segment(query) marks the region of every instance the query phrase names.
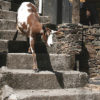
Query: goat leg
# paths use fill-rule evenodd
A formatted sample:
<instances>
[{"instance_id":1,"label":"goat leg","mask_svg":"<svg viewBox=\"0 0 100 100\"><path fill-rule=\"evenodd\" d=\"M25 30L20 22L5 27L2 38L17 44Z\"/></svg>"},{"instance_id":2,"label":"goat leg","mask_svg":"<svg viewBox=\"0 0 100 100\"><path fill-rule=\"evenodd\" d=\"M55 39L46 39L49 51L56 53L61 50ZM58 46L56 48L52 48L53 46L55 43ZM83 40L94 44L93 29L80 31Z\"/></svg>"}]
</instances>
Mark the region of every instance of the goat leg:
<instances>
[{"instance_id":1,"label":"goat leg","mask_svg":"<svg viewBox=\"0 0 100 100\"><path fill-rule=\"evenodd\" d=\"M35 47L34 48L35 42L35 37L30 36L30 49L32 53L33 59L33 70L36 72L38 72L37 62L36 58Z\"/></svg>"},{"instance_id":2,"label":"goat leg","mask_svg":"<svg viewBox=\"0 0 100 100\"><path fill-rule=\"evenodd\" d=\"M36 54L34 53L32 53L33 59L33 70L36 72L40 71L39 70L37 65Z\"/></svg>"},{"instance_id":3,"label":"goat leg","mask_svg":"<svg viewBox=\"0 0 100 100\"><path fill-rule=\"evenodd\" d=\"M29 52L27 53L32 54L31 48L29 46L28 51Z\"/></svg>"}]
</instances>

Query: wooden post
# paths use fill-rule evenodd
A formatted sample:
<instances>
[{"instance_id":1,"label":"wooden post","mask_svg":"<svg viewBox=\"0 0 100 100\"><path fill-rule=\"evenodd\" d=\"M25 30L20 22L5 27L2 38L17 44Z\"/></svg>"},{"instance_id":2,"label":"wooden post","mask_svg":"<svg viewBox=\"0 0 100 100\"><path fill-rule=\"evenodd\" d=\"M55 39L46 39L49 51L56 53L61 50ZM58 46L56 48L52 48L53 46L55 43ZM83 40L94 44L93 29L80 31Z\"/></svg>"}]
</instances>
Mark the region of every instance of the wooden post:
<instances>
[{"instance_id":1,"label":"wooden post","mask_svg":"<svg viewBox=\"0 0 100 100\"><path fill-rule=\"evenodd\" d=\"M72 23L74 24L78 24L80 21L80 0L73 0L72 5L73 5L72 12Z\"/></svg>"}]
</instances>

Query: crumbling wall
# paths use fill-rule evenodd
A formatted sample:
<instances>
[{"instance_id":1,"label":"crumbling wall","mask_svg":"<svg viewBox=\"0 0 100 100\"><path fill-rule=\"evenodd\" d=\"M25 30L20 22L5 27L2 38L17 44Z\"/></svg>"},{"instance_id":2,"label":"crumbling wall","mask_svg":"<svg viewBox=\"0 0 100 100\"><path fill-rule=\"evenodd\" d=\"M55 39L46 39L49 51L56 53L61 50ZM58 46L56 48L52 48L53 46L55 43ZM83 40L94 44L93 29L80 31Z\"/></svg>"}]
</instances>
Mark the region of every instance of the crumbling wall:
<instances>
[{"instance_id":1,"label":"crumbling wall","mask_svg":"<svg viewBox=\"0 0 100 100\"><path fill-rule=\"evenodd\" d=\"M84 39L85 45L87 49L89 56L88 65L89 63L89 71L90 77L96 76L100 74L100 26L91 26L86 28L85 26L84 31L85 31L84 34Z\"/></svg>"},{"instance_id":2,"label":"crumbling wall","mask_svg":"<svg viewBox=\"0 0 100 100\"><path fill-rule=\"evenodd\" d=\"M81 48L82 34L82 30L81 26L74 24L60 24L62 25L58 25L58 30L62 32L64 34L59 34L62 36L56 35L59 37L56 37L56 38L58 42L62 42L63 43L60 48L59 52L61 53L62 51L62 53L75 54L79 54L81 52Z\"/></svg>"},{"instance_id":3,"label":"crumbling wall","mask_svg":"<svg viewBox=\"0 0 100 100\"><path fill-rule=\"evenodd\" d=\"M60 47L60 48L58 52L61 52L68 53L76 55L76 62L75 69L78 70L85 72L87 72L90 76L91 77L96 76L100 74L100 26L95 26L97 25L91 26L86 26L71 24L61 24L63 25L58 25L58 30L61 30L64 34L59 40L59 42L63 40L65 43L58 47ZM80 68L77 68L78 67Z\"/></svg>"}]
</instances>

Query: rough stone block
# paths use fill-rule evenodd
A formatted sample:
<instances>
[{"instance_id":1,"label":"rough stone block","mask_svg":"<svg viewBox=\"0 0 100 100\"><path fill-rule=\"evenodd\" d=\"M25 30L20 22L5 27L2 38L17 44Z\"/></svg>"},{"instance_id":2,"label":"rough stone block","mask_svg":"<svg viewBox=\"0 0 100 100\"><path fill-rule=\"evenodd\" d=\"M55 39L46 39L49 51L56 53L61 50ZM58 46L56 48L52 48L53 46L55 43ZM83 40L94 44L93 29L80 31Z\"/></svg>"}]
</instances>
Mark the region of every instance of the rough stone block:
<instances>
[{"instance_id":1,"label":"rough stone block","mask_svg":"<svg viewBox=\"0 0 100 100\"><path fill-rule=\"evenodd\" d=\"M0 0L0 9L5 10L10 10L11 8L11 3L3 0Z\"/></svg>"},{"instance_id":2,"label":"rough stone block","mask_svg":"<svg viewBox=\"0 0 100 100\"><path fill-rule=\"evenodd\" d=\"M77 88L77 89L75 88L73 89L61 89L57 90L59 89L47 90L35 90L37 91L33 90L26 90L26 91L24 90L20 91L16 91L16 95L17 93L19 97L19 100L99 100L100 98L100 91L92 91L88 89L81 88Z\"/></svg>"},{"instance_id":3,"label":"rough stone block","mask_svg":"<svg viewBox=\"0 0 100 100\"><path fill-rule=\"evenodd\" d=\"M16 20L16 12L11 11L7 11L3 10L5 11L1 10L0 11L0 19L7 19L12 20Z\"/></svg>"},{"instance_id":4,"label":"rough stone block","mask_svg":"<svg viewBox=\"0 0 100 100\"><path fill-rule=\"evenodd\" d=\"M68 70L73 69L75 61L75 57L70 55L64 54L37 54L37 63L40 70ZM17 54L13 53L9 53L7 56L6 66L11 69L32 69L32 66L34 62L33 63L33 58L31 54L27 54L15 53Z\"/></svg>"},{"instance_id":5,"label":"rough stone block","mask_svg":"<svg viewBox=\"0 0 100 100\"><path fill-rule=\"evenodd\" d=\"M6 83L11 87L15 89L59 89L68 88L83 87L85 84L86 86L87 80L87 75L86 73L82 73L74 71L56 71L52 72L46 71L40 71L39 73L35 73L31 70L12 70L11 69L3 71L4 77L3 77ZM84 79L83 77L84 75Z\"/></svg>"},{"instance_id":6,"label":"rough stone block","mask_svg":"<svg viewBox=\"0 0 100 100\"><path fill-rule=\"evenodd\" d=\"M16 30L0 30L0 39L7 40L13 40L14 37L16 33ZM16 39L16 41L26 41L26 37L19 33Z\"/></svg>"},{"instance_id":7,"label":"rough stone block","mask_svg":"<svg viewBox=\"0 0 100 100\"><path fill-rule=\"evenodd\" d=\"M44 45L46 44L42 41L38 41L38 39L35 45L35 49L36 53L54 53L61 54L65 53L68 54L69 52L69 48L70 48L68 44L69 43L63 42L54 42L52 46L51 47ZM29 43L25 41L12 41L4 40L0 40L0 44L1 44L0 48L0 52L4 52L15 53L13 52L20 53L27 52L28 50ZM74 48L73 50L75 50Z\"/></svg>"},{"instance_id":8,"label":"rough stone block","mask_svg":"<svg viewBox=\"0 0 100 100\"><path fill-rule=\"evenodd\" d=\"M10 20L0 19L0 30L16 30L16 21L12 20Z\"/></svg>"},{"instance_id":9,"label":"rough stone block","mask_svg":"<svg viewBox=\"0 0 100 100\"><path fill-rule=\"evenodd\" d=\"M16 20L10 20L4 19L0 19L0 30L16 30ZM42 17L41 15L40 19L41 23L45 24L46 23L50 23L50 17L46 16L44 16Z\"/></svg>"},{"instance_id":10,"label":"rough stone block","mask_svg":"<svg viewBox=\"0 0 100 100\"><path fill-rule=\"evenodd\" d=\"M15 41L11 42L13 41L4 40L0 40L0 52L14 52L12 53L17 52L27 52L28 51L27 48L28 47L26 42L22 41L16 41L18 42Z\"/></svg>"}]
</instances>

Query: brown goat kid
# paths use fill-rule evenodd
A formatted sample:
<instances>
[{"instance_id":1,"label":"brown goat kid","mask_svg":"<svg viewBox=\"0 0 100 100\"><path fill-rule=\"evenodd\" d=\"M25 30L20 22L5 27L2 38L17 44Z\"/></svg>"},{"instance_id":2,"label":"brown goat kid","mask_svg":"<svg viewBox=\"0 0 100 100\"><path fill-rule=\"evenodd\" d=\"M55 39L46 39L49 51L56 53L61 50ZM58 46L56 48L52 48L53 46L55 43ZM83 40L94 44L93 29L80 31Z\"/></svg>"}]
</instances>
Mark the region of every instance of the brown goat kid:
<instances>
[{"instance_id":1,"label":"brown goat kid","mask_svg":"<svg viewBox=\"0 0 100 100\"><path fill-rule=\"evenodd\" d=\"M57 33L56 32L47 28L46 27L44 31L43 26L40 22L39 16L37 12L37 10L34 4L33 4L29 2L23 2L19 8L18 10L17 17L17 30L21 33L29 38L29 42L30 46L28 51L32 53L33 57L33 63L34 61L33 68L35 71L38 71L37 63L36 58L36 54L34 50L35 49L34 47L36 39L36 37L39 33L41 35L46 43L46 44L50 45L49 46L53 44L53 38L52 40L53 34L53 33Z\"/></svg>"}]
</instances>

